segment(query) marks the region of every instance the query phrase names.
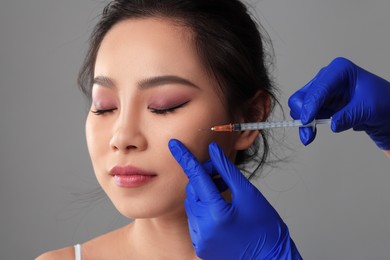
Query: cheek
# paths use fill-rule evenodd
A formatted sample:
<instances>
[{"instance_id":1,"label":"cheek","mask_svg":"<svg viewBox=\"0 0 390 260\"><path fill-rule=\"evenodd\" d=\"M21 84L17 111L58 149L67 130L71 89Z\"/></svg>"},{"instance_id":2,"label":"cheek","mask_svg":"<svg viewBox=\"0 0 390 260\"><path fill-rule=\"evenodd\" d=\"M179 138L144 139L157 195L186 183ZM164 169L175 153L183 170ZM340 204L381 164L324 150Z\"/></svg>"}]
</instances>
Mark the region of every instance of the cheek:
<instances>
[{"instance_id":1,"label":"cheek","mask_svg":"<svg viewBox=\"0 0 390 260\"><path fill-rule=\"evenodd\" d=\"M193 117L194 119L189 122L188 129L182 131L181 136L182 140L186 145L201 162L205 161L209 159L208 146L211 142L216 142L224 151L228 155L234 153L233 149L234 143L236 139L236 133L220 132L215 132L210 130L211 127L217 124L231 122L229 117L222 106L217 106L209 107L206 109L199 109L199 113ZM209 102L212 104L214 102Z\"/></svg>"},{"instance_id":2,"label":"cheek","mask_svg":"<svg viewBox=\"0 0 390 260\"><path fill-rule=\"evenodd\" d=\"M94 150L93 147L95 138L95 134L96 132L94 131L95 127L95 125L93 121L90 116L88 116L85 125L85 131L87 144L89 152L90 152Z\"/></svg>"},{"instance_id":3,"label":"cheek","mask_svg":"<svg viewBox=\"0 0 390 260\"><path fill-rule=\"evenodd\" d=\"M92 117L94 116L89 115L87 118L85 126L85 130L87 145L90 157L91 157L92 163L95 167L96 163L100 160L98 160L104 153L104 148L108 147L107 144L108 140L107 139L107 134L101 129L105 129L104 128L100 128L98 123Z\"/></svg>"},{"instance_id":4,"label":"cheek","mask_svg":"<svg viewBox=\"0 0 390 260\"><path fill-rule=\"evenodd\" d=\"M169 162L173 162L177 167L178 165L172 156L168 148L168 141L173 138L180 140L195 156L201 163L209 159L208 146L211 142L217 142L228 155L234 154L233 148L234 142L236 139L236 133L230 133L214 132L208 129L219 121L227 122L228 120L225 114L216 114L212 116L205 112L200 111L199 115L194 114L190 117L182 118L178 120L173 120L167 124L162 129L160 126L160 131L153 133L162 141L161 145L169 155Z\"/></svg>"},{"instance_id":5,"label":"cheek","mask_svg":"<svg viewBox=\"0 0 390 260\"><path fill-rule=\"evenodd\" d=\"M207 132L205 131L200 133L196 133L193 135L183 135L181 138L182 141L187 147L196 157L201 163L209 159L208 147L210 143L215 142L223 149L225 153L229 155L234 153L232 149L234 143L234 139L231 134L221 133L216 133L209 131Z\"/></svg>"}]
</instances>

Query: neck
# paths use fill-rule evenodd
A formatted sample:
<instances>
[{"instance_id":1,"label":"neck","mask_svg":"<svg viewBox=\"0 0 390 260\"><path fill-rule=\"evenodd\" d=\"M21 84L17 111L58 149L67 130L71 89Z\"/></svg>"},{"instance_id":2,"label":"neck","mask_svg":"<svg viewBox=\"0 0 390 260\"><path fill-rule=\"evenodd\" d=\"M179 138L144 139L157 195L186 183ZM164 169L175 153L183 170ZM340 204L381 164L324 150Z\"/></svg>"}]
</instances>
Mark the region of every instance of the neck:
<instances>
[{"instance_id":1,"label":"neck","mask_svg":"<svg viewBox=\"0 0 390 260\"><path fill-rule=\"evenodd\" d=\"M195 253L189 233L187 218L184 212L170 215L151 219L135 219L128 229L128 237L132 247L142 259L152 259L150 258L159 259L196 259Z\"/></svg>"}]
</instances>

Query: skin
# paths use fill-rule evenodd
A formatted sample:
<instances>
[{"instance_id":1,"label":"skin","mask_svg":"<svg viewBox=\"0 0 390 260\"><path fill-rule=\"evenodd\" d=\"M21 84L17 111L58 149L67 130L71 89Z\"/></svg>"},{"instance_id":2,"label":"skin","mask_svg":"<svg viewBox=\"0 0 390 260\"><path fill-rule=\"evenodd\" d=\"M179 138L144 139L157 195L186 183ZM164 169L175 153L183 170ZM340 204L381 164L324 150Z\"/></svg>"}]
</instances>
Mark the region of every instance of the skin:
<instances>
[{"instance_id":1,"label":"skin","mask_svg":"<svg viewBox=\"0 0 390 260\"><path fill-rule=\"evenodd\" d=\"M385 150L384 152L386 156L390 159L390 150Z\"/></svg>"},{"instance_id":2,"label":"skin","mask_svg":"<svg viewBox=\"0 0 390 260\"><path fill-rule=\"evenodd\" d=\"M188 179L170 153L167 144L172 137L183 142L201 162L209 158L207 148L210 142L215 141L222 147L227 155L233 160L238 150L248 148L254 141L259 132L219 133L201 129L232 121L227 112L223 98L217 92L217 83L205 70L198 57L192 41L192 34L189 30L174 24L168 19L147 18L123 21L115 25L106 35L99 50L95 66L95 83L93 87L92 106L86 121L86 134L89 153L98 182L116 207L124 215L135 220L128 225L82 244L83 259L109 259L114 255L119 259L197 259L189 236L187 219L184 207L185 189ZM156 176L143 186L132 188L125 188L117 186L109 173L112 167L116 166L132 165ZM74 255L73 246L45 254L38 259L66 258L73 259ZM187 80L180 82L164 76L174 76ZM167 113L155 112L173 107L178 107ZM108 110L103 115L95 115L96 110ZM268 99L263 95L257 95L263 99ZM263 102L265 107L270 102Z\"/></svg>"}]
</instances>

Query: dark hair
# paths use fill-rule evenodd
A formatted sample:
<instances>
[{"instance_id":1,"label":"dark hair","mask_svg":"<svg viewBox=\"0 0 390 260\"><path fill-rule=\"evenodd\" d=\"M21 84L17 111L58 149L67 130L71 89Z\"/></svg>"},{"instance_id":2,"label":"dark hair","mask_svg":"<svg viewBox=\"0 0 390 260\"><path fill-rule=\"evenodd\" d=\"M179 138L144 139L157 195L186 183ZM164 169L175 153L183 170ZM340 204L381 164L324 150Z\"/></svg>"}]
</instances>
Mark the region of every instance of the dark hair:
<instances>
[{"instance_id":1,"label":"dark hair","mask_svg":"<svg viewBox=\"0 0 390 260\"><path fill-rule=\"evenodd\" d=\"M192 31L197 52L207 71L217 80L230 114L235 115L246 108L258 91L266 91L271 98L272 108L277 101L275 97L275 91L267 69L269 60L264 46L268 39L267 35L261 35L262 28L252 17L243 3L237 0L117 0L111 2L105 7L101 18L95 27L90 39L90 46L79 74L78 82L82 91L90 98L94 73L94 67L98 50L105 35L118 22L128 19L157 17L172 19L180 25L187 27ZM238 152L235 163L240 164L256 159L257 163L256 171L265 163L270 151L266 132L262 131L261 139L263 144L261 148L259 139L247 150ZM257 110L248 111L248 121L255 117ZM257 157L260 148L263 152ZM252 177L254 172L247 177Z\"/></svg>"}]
</instances>

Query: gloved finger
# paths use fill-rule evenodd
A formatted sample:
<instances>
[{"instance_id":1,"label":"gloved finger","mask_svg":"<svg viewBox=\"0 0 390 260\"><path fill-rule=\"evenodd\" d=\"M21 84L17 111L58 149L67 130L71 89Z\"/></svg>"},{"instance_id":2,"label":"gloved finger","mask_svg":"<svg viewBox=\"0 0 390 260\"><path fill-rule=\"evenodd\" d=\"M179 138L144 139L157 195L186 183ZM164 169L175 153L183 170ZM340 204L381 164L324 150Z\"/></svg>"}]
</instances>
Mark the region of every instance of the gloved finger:
<instances>
[{"instance_id":1,"label":"gloved finger","mask_svg":"<svg viewBox=\"0 0 390 260\"><path fill-rule=\"evenodd\" d=\"M186 187L186 200L191 210L192 215L196 217L207 217L210 215L208 207L208 205L201 201L193 188L191 183L188 183Z\"/></svg>"},{"instance_id":2,"label":"gloved finger","mask_svg":"<svg viewBox=\"0 0 390 260\"><path fill-rule=\"evenodd\" d=\"M307 100L306 96L310 95L312 87L313 88L317 86L313 86L313 82L316 82L319 77L325 73L326 69L327 68L322 68L318 74L309 82L303 87L292 95L289 99L288 104L290 108L290 116L294 119L301 119L302 115L303 103ZM327 107L322 107L317 113L315 117L316 118L327 118L331 117L334 113L336 111L329 109L325 108ZM304 111L303 114L305 113Z\"/></svg>"},{"instance_id":3,"label":"gloved finger","mask_svg":"<svg viewBox=\"0 0 390 260\"><path fill-rule=\"evenodd\" d=\"M296 119L300 119L301 112L303 103L303 101L309 88L311 87L311 82L316 79L314 78L304 86L289 97L288 101L288 105L290 108L290 114L292 118Z\"/></svg>"},{"instance_id":4,"label":"gloved finger","mask_svg":"<svg viewBox=\"0 0 390 260\"><path fill-rule=\"evenodd\" d=\"M350 67L352 63L344 58L336 58L327 66L320 70L314 81L311 82L312 86L308 92L303 103L302 110L301 119L303 123L308 123L317 118L320 111L323 107L326 102L333 98L333 94L339 90L341 86L346 86L348 83L348 72Z\"/></svg>"},{"instance_id":5,"label":"gloved finger","mask_svg":"<svg viewBox=\"0 0 390 260\"><path fill-rule=\"evenodd\" d=\"M226 184L215 169L213 169L213 165L211 161L212 160L205 161L202 165L206 172L211 176L214 183L217 187L219 191L219 192L223 192L227 190L228 188Z\"/></svg>"},{"instance_id":6,"label":"gloved finger","mask_svg":"<svg viewBox=\"0 0 390 260\"><path fill-rule=\"evenodd\" d=\"M303 101L306 94L306 93L301 92L303 93L295 93L293 97L292 95L289 100L290 114L290 116L294 119L301 119ZM322 108L318 113L315 118L328 118L332 116L335 112L334 110L323 107Z\"/></svg>"},{"instance_id":7,"label":"gloved finger","mask_svg":"<svg viewBox=\"0 0 390 260\"><path fill-rule=\"evenodd\" d=\"M209 146L209 150L210 156L214 166L220 174L223 179L232 192L233 198L237 198L244 197L254 191L253 189L257 190L245 177L237 168L226 156L220 147L215 143L211 143Z\"/></svg>"},{"instance_id":8,"label":"gloved finger","mask_svg":"<svg viewBox=\"0 0 390 260\"><path fill-rule=\"evenodd\" d=\"M202 166L206 173L210 175L211 176L216 175L217 173L213 168L213 166L211 160L207 160L206 162L202 163Z\"/></svg>"},{"instance_id":9,"label":"gloved finger","mask_svg":"<svg viewBox=\"0 0 390 260\"><path fill-rule=\"evenodd\" d=\"M300 128L299 129L299 134L301 142L305 145L305 146L309 144L315 139L316 133L316 128L313 132L313 128L311 127L302 127Z\"/></svg>"},{"instance_id":10,"label":"gloved finger","mask_svg":"<svg viewBox=\"0 0 390 260\"><path fill-rule=\"evenodd\" d=\"M192 186L191 183L188 183L186 186L186 197L191 203L195 203L200 200L198 196Z\"/></svg>"},{"instance_id":11,"label":"gloved finger","mask_svg":"<svg viewBox=\"0 0 390 260\"><path fill-rule=\"evenodd\" d=\"M369 119L365 117L367 117L369 113L365 112L367 111L362 111L363 107L361 104L356 104L356 102L351 102L348 104L342 109L333 115L332 119L331 126L332 131L337 132L339 132L344 131L359 125L365 122ZM356 127L357 131L359 127Z\"/></svg>"},{"instance_id":12,"label":"gloved finger","mask_svg":"<svg viewBox=\"0 0 390 260\"><path fill-rule=\"evenodd\" d=\"M290 114L291 118L293 118L295 120L300 120L300 111L292 110L290 110Z\"/></svg>"},{"instance_id":13,"label":"gloved finger","mask_svg":"<svg viewBox=\"0 0 390 260\"><path fill-rule=\"evenodd\" d=\"M298 91L292 95L289 99L288 104L290 108L290 115L293 119L298 120L300 120L303 101L306 94L307 88L310 86L311 82L308 83L308 84L304 86L302 90ZM299 128L299 134L301 142L305 145L307 145L311 143L314 139L316 134L317 133L311 129L313 128L306 128L301 127L303 128Z\"/></svg>"},{"instance_id":14,"label":"gloved finger","mask_svg":"<svg viewBox=\"0 0 390 260\"><path fill-rule=\"evenodd\" d=\"M232 202L221 206L218 212L214 211L211 211L214 218L218 220L218 223L229 223L230 220L238 215L248 217L252 216L269 218L267 217L274 216L270 219L279 219L273 217L277 216L277 214L273 207L256 187L245 178L245 177L237 168L226 156L220 147L215 143L211 143L209 146L209 151L211 159L215 167L221 175L232 192ZM251 207L256 204L255 208Z\"/></svg>"},{"instance_id":15,"label":"gloved finger","mask_svg":"<svg viewBox=\"0 0 390 260\"><path fill-rule=\"evenodd\" d=\"M191 203L187 200L185 200L184 203L187 216L187 218L188 226L192 242L194 247L198 244L199 240L199 227L198 222L196 217L193 213L190 205Z\"/></svg>"},{"instance_id":16,"label":"gloved finger","mask_svg":"<svg viewBox=\"0 0 390 260\"><path fill-rule=\"evenodd\" d=\"M305 96L305 94L303 91L299 90L291 96L290 97L288 100L288 105L290 108L290 114L292 118L296 119L300 119L301 112L303 100Z\"/></svg>"},{"instance_id":17,"label":"gloved finger","mask_svg":"<svg viewBox=\"0 0 390 260\"><path fill-rule=\"evenodd\" d=\"M210 222L216 219L213 215L214 209L219 210L219 208L217 207L213 207L213 204L210 205L209 203L203 202L199 200L198 201L194 201L188 198L184 201L186 201L186 211L190 210L190 211L192 218L196 218L195 222L196 221L201 221L206 219ZM189 213L187 213L187 216L189 216Z\"/></svg>"},{"instance_id":18,"label":"gloved finger","mask_svg":"<svg viewBox=\"0 0 390 260\"><path fill-rule=\"evenodd\" d=\"M201 201L208 202L219 201L217 200L223 199L220 194L218 189L215 185L211 178L205 171L202 166L191 152L179 141L175 139L171 139L168 144L170 150L172 154L176 160L180 165L187 176L195 192L198 196Z\"/></svg>"},{"instance_id":19,"label":"gloved finger","mask_svg":"<svg viewBox=\"0 0 390 260\"><path fill-rule=\"evenodd\" d=\"M317 85L317 86L307 93L307 94L303 102L302 107L300 118L303 124L307 124L311 122L317 117L320 112L321 108L322 109L327 97L329 94L328 90L328 86L325 82L317 81L319 82L314 82L312 83Z\"/></svg>"}]
</instances>

